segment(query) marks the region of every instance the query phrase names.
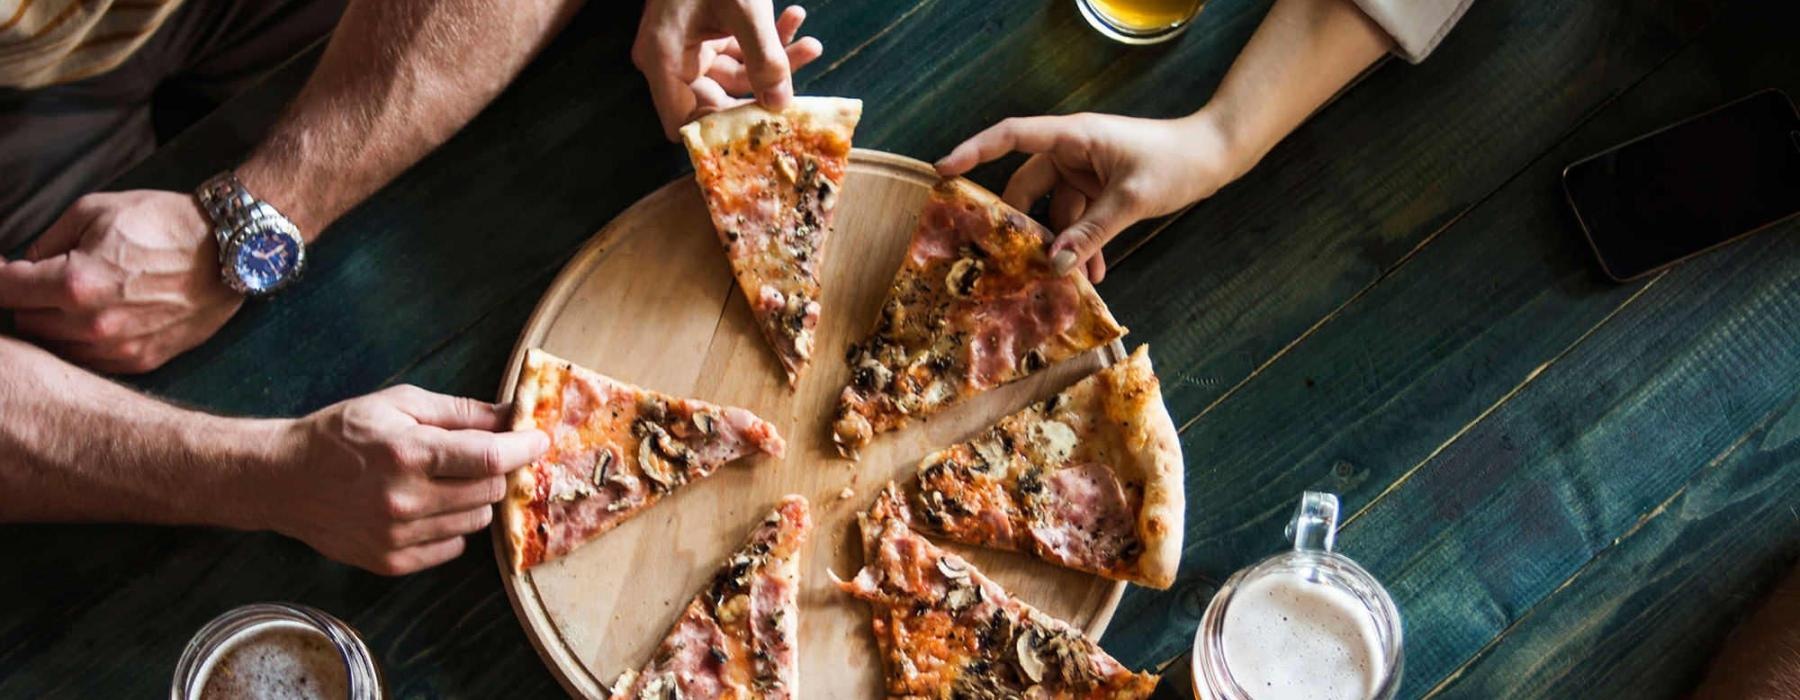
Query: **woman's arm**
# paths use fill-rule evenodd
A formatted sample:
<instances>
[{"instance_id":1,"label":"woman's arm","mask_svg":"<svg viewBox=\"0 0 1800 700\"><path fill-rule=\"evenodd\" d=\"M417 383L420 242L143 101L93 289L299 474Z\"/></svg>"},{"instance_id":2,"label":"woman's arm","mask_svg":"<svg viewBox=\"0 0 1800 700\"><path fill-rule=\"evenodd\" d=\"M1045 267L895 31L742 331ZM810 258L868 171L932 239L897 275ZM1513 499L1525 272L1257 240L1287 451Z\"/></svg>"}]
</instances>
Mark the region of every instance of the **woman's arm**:
<instances>
[{"instance_id":1,"label":"woman's arm","mask_svg":"<svg viewBox=\"0 0 1800 700\"><path fill-rule=\"evenodd\" d=\"M1212 194L1253 167L1280 140L1391 49L1389 36L1348 0L1277 0L1209 101L1192 116L1162 121L1094 113L1007 119L965 141L936 164L940 174L953 177L1014 150L1033 154L1010 179L1003 197L1022 211L1044 195L1051 196L1051 225L1061 232L1052 248L1053 258L1065 270L1085 261L1088 275L1097 282L1106 268L1099 253L1102 245L1138 219L1168 214Z\"/></svg>"}]
</instances>

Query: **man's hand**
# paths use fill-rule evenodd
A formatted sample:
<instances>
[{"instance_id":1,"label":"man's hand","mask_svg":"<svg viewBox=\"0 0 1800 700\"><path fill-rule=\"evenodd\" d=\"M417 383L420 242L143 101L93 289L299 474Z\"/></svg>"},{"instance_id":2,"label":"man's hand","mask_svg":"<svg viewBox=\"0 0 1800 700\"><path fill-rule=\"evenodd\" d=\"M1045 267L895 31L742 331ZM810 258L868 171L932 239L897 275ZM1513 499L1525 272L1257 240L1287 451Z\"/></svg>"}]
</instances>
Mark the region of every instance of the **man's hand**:
<instances>
[{"instance_id":1,"label":"man's hand","mask_svg":"<svg viewBox=\"0 0 1800 700\"><path fill-rule=\"evenodd\" d=\"M633 63L645 74L667 138L676 140L679 127L701 115L749 103L743 96L752 94L768 109L783 109L793 94L791 73L822 55L822 44L811 36L794 40L806 14L801 6L789 6L776 18L771 0L647 0L632 52Z\"/></svg>"},{"instance_id":2,"label":"man's hand","mask_svg":"<svg viewBox=\"0 0 1800 700\"><path fill-rule=\"evenodd\" d=\"M286 451L292 457L270 474L249 477L245 484L261 525L303 541L326 556L385 575L399 575L425 569L457 557L464 549L463 535L483 529L492 520L492 505L504 496L507 473L531 462L548 448L548 437L537 431L502 432L507 412L502 406L429 392L413 386L398 386L327 407L294 423Z\"/></svg>"},{"instance_id":3,"label":"man's hand","mask_svg":"<svg viewBox=\"0 0 1800 700\"><path fill-rule=\"evenodd\" d=\"M941 176L955 176L1015 150L1033 155L1011 175L1002 198L1013 207L1027 212L1038 199L1050 195L1050 224L1059 232L1050 252L1058 270L1065 272L1082 263L1090 280L1100 282L1107 268L1100 252L1103 244L1140 219L1169 214L1210 195L1248 169L1204 112L1178 120L1157 120L1098 114L1081 114L1007 119L969 138L935 165Z\"/></svg>"},{"instance_id":4,"label":"man's hand","mask_svg":"<svg viewBox=\"0 0 1800 700\"><path fill-rule=\"evenodd\" d=\"M76 201L26 252L25 260L0 261L0 309L14 311L18 332L35 337L72 360L113 373L138 373L150 371L210 337L237 311L243 300L220 280L216 246L207 221L191 195L161 191L141 190L87 195Z\"/></svg>"}]
</instances>

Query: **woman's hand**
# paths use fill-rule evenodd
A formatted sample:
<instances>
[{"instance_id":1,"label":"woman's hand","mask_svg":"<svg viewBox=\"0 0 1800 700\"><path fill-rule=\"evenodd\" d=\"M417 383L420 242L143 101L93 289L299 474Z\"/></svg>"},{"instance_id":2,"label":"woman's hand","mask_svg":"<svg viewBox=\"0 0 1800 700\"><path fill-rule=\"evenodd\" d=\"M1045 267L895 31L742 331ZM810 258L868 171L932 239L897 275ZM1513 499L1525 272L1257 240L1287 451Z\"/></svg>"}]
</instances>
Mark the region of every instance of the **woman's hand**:
<instances>
[{"instance_id":1,"label":"woman's hand","mask_svg":"<svg viewBox=\"0 0 1800 700\"><path fill-rule=\"evenodd\" d=\"M968 139L935 164L941 176L962 175L977 165L1015 151L1033 154L1011 177L1002 196L1012 206L1025 212L1040 198L1050 195L1049 221L1058 234L1051 248L1052 261L1064 273L1080 264L1094 283L1104 278L1106 266L1100 251L1104 244L1133 223L1146 218L1169 214L1208 196L1247 170L1250 164L1241 162L1211 115L1204 111L1182 119L1160 120L1091 113L1007 119Z\"/></svg>"},{"instance_id":2,"label":"woman's hand","mask_svg":"<svg viewBox=\"0 0 1800 700\"><path fill-rule=\"evenodd\" d=\"M821 56L823 48L813 37L795 38L806 15L802 7L789 6L777 17L771 0L648 0L632 51L633 62L645 75L667 137L674 141L680 126L705 114L749 103L743 96L753 94L768 109L782 109L793 95L791 73Z\"/></svg>"}]
</instances>

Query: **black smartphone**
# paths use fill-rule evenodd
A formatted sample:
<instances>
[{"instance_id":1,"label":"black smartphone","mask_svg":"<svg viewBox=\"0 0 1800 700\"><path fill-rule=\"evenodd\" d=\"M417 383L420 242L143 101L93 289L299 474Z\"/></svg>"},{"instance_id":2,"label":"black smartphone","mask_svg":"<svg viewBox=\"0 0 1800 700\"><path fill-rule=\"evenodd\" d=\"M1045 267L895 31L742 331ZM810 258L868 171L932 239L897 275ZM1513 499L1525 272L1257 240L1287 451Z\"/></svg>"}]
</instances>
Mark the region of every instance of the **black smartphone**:
<instances>
[{"instance_id":1,"label":"black smartphone","mask_svg":"<svg viewBox=\"0 0 1800 700\"><path fill-rule=\"evenodd\" d=\"M1800 213L1800 113L1785 93L1770 88L1568 165L1563 172L1564 191L1606 275L1621 282L1637 278Z\"/></svg>"}]
</instances>

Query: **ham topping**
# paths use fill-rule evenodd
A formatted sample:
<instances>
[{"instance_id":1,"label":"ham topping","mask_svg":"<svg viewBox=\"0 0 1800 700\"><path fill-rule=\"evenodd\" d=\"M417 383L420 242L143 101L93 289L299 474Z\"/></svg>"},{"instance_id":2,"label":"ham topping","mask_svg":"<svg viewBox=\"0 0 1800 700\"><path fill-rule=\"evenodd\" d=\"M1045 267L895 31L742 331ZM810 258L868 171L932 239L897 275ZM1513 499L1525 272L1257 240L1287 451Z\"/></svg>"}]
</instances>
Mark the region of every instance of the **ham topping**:
<instances>
[{"instance_id":1,"label":"ham topping","mask_svg":"<svg viewBox=\"0 0 1800 700\"><path fill-rule=\"evenodd\" d=\"M1135 540L1133 515L1122 486L1109 468L1098 464L1083 464L1058 470L1043 481L1043 493L1031 501L1033 518L1030 530L1034 542L1047 557L1073 567L1104 570L1116 564Z\"/></svg>"},{"instance_id":2,"label":"ham topping","mask_svg":"<svg viewBox=\"0 0 1800 700\"><path fill-rule=\"evenodd\" d=\"M1016 376L1015 368L1028 372L1039 368L1024 366L1027 354L1049 339L1062 334L1074 325L1079 308L1080 295L1073 280L1065 277L1031 279L1026 285L1003 296L989 297L970 309L967 326L973 333L968 348L968 383L978 389L986 389Z\"/></svg>"}]
</instances>

